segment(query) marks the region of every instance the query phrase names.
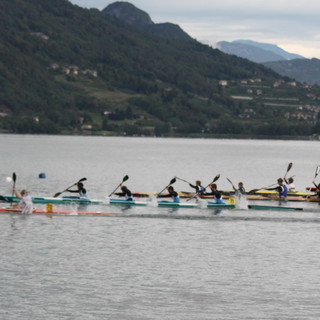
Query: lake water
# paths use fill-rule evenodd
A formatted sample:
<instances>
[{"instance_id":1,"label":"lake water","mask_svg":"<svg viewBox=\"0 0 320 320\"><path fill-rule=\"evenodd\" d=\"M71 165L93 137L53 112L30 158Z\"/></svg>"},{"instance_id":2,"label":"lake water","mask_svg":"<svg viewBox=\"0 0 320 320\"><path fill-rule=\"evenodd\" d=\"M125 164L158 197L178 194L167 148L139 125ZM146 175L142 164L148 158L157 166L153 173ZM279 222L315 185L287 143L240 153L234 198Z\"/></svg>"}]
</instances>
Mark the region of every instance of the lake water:
<instances>
[{"instance_id":1,"label":"lake water","mask_svg":"<svg viewBox=\"0 0 320 320\"><path fill-rule=\"evenodd\" d=\"M310 204L310 211L265 211L192 209L186 208L174 209L150 207L117 207L105 205L98 206L99 210L115 213L113 217L63 216L27 216L0 214L0 319L8 320L17 319L114 319L127 320L161 319L176 320L195 319L320 319L320 267L318 249L320 238L320 210L318 204ZM219 189L231 189L227 177L235 183L242 180L248 190L270 185L285 174L289 161L294 164L287 176L294 175L297 188L302 191L313 182L316 166L320 164L320 141L284 141L176 139L101 137L40 136L0 135L1 160L0 181L0 194L11 194L12 183L7 181L14 171L17 176L16 185L18 189L26 188L34 195L50 196L65 189L83 177L87 178L85 185L91 198L104 199L122 180L125 175L130 175L126 185L133 191L161 191L175 175L192 183L198 178L207 186L217 174L221 175L217 182ZM193 191L185 182L177 181L174 186L177 191ZM46 173L46 179L38 179L38 173ZM97 206L88 206L87 210L96 210Z\"/></svg>"}]
</instances>

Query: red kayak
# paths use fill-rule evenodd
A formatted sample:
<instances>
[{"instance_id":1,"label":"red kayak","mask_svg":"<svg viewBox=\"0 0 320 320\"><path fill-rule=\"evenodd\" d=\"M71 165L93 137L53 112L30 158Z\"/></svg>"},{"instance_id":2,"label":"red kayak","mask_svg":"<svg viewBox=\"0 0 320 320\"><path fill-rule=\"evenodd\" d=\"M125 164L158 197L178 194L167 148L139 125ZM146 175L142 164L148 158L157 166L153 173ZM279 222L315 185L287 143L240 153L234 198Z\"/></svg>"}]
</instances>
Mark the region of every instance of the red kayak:
<instances>
[{"instance_id":1,"label":"red kayak","mask_svg":"<svg viewBox=\"0 0 320 320\"><path fill-rule=\"evenodd\" d=\"M114 216L114 214L112 213L108 213L97 211L93 212L83 211L61 210L52 209L54 210L52 210L40 209L33 209L32 215L33 214L37 214L56 215L87 215L106 216ZM0 207L0 213L4 213L21 214L21 210L17 208L8 208Z\"/></svg>"}]
</instances>

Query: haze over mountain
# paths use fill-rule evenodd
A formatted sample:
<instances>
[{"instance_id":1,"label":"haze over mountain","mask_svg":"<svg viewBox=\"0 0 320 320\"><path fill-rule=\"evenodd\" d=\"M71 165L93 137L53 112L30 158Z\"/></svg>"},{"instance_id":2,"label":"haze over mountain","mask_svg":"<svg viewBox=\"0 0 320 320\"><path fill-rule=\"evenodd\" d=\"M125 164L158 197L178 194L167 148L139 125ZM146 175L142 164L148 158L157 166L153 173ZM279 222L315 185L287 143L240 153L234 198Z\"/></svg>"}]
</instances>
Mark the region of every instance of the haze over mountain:
<instances>
[{"instance_id":1,"label":"haze over mountain","mask_svg":"<svg viewBox=\"0 0 320 320\"><path fill-rule=\"evenodd\" d=\"M264 43L248 40L236 40L232 42L221 41L216 44L217 48L226 53L242 57L254 62L261 63L278 73L284 76L287 76L303 83L314 84L320 84L320 60L315 58L311 59L307 59L298 54L290 53L273 44Z\"/></svg>"},{"instance_id":2,"label":"haze over mountain","mask_svg":"<svg viewBox=\"0 0 320 320\"><path fill-rule=\"evenodd\" d=\"M293 53L290 53L280 48L276 45L266 43L262 43L250 40L237 40L230 42L222 41L217 43L216 46L217 48L226 53L235 55L249 60L254 62L261 63L273 61L285 60L300 59L305 59L301 56Z\"/></svg>"}]
</instances>

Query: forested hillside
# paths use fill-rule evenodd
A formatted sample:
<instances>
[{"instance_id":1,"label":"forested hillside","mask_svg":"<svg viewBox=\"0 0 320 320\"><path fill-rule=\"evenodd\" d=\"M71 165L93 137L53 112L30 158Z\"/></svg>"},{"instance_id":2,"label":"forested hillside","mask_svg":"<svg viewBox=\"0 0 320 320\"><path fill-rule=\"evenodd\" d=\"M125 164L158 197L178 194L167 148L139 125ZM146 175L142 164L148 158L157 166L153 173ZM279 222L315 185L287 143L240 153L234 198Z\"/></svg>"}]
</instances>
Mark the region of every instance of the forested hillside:
<instances>
[{"instance_id":1,"label":"forested hillside","mask_svg":"<svg viewBox=\"0 0 320 320\"><path fill-rule=\"evenodd\" d=\"M205 46L192 39L177 40L140 29L116 18L103 15L96 9L83 9L64 0L0 0L0 98L0 131L5 132L32 133L49 133L155 135L202 135L233 134L260 135L266 124L276 112L267 113L245 120L240 116L248 106L250 101L238 101L231 96L242 92L241 83L244 79L259 79L269 86L278 81L284 83L286 79L265 67ZM307 132L290 131L294 134L311 134L317 131L317 122L302 123ZM301 122L285 120L285 125L289 128L301 127ZM292 90L288 87L285 91L292 95ZM263 109L261 102L256 109ZM226 88L224 82L233 85Z\"/></svg>"}]
</instances>

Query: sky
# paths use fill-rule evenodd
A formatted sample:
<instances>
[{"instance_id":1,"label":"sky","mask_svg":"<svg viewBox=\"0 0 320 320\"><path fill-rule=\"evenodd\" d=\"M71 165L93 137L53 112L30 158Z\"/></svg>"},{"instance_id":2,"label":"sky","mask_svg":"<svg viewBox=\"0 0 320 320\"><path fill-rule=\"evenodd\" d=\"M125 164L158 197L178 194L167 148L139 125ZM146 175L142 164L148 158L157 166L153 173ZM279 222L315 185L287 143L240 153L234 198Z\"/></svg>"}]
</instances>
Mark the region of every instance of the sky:
<instances>
[{"instance_id":1,"label":"sky","mask_svg":"<svg viewBox=\"0 0 320 320\"><path fill-rule=\"evenodd\" d=\"M131 0L130 3L149 14L154 23L170 22L178 25L192 37L201 42L213 46L219 41L250 40L277 45L288 52L302 55L306 58L320 58L320 0L314 0L199 0L195 1L177 0L163 0L159 1L145 0ZM96 8L101 10L116 1L104 0L68 0L72 3L85 8Z\"/></svg>"}]
</instances>

